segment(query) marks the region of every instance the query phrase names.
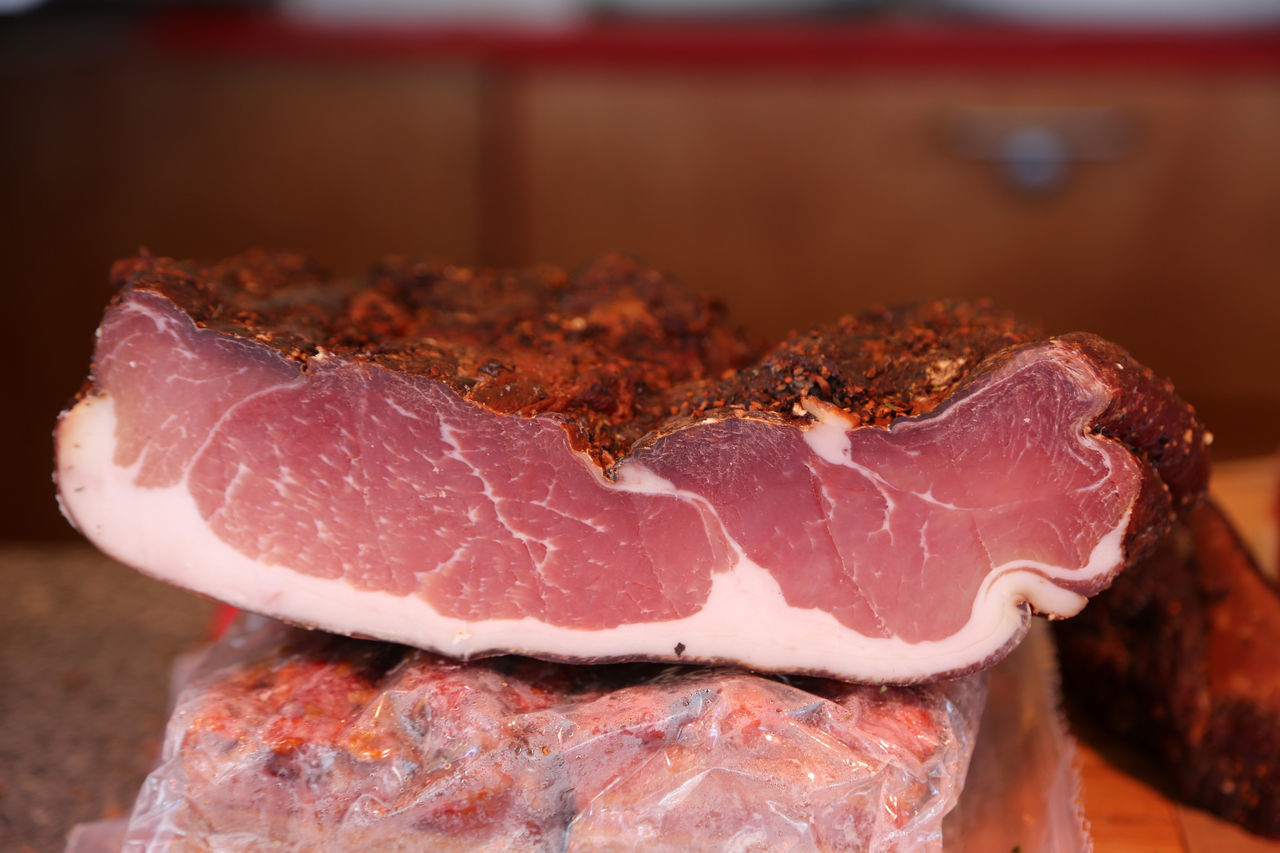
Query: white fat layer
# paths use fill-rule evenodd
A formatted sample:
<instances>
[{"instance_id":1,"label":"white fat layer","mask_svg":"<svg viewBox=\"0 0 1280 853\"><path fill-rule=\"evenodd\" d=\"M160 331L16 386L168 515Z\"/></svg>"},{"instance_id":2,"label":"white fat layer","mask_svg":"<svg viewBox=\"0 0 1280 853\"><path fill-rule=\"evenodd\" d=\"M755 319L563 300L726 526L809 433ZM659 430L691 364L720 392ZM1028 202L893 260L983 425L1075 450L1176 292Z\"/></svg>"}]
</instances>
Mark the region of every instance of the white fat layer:
<instances>
[{"instance_id":1,"label":"white fat layer","mask_svg":"<svg viewBox=\"0 0 1280 853\"><path fill-rule=\"evenodd\" d=\"M571 658L674 657L679 644L684 660L735 660L760 669L821 672L864 681L907 681L971 667L1000 653L1027 628L1026 602L1039 611L1064 616L1076 613L1086 598L1056 585L1052 578L1082 579L1111 571L1120 564L1127 516L1097 544L1086 567L1073 569L1035 563L997 566L987 576L963 628L943 641L907 642L897 638L870 638L846 627L822 610L789 607L771 573L742 556L731 570L715 575L706 605L688 618L589 630L561 627L530 618L471 621L440 615L423 598L356 589L343 579L326 580L248 558L222 541L201 516L185 482L166 488L140 488L134 484L135 470L114 465L115 418L112 400L105 395L84 399L62 419L58 433L58 478L63 509L68 518L106 553L149 574L240 607L339 632L368 634L374 625L379 638L428 647L460 658L497 649ZM673 494L672 485L648 471L634 470L623 488Z\"/></svg>"},{"instance_id":2,"label":"white fat layer","mask_svg":"<svg viewBox=\"0 0 1280 853\"><path fill-rule=\"evenodd\" d=\"M633 460L629 460L618 469L615 484L620 490L642 494L663 495L672 495L679 494L680 490L669 480L660 476L644 465Z\"/></svg>"},{"instance_id":3,"label":"white fat layer","mask_svg":"<svg viewBox=\"0 0 1280 853\"><path fill-rule=\"evenodd\" d=\"M823 401L812 398L805 398L801 404L805 412L814 418L813 422L805 427L803 434L810 449L814 454L829 464L838 465L850 465L852 460L848 433L855 425L851 417L841 409Z\"/></svg>"}]
</instances>

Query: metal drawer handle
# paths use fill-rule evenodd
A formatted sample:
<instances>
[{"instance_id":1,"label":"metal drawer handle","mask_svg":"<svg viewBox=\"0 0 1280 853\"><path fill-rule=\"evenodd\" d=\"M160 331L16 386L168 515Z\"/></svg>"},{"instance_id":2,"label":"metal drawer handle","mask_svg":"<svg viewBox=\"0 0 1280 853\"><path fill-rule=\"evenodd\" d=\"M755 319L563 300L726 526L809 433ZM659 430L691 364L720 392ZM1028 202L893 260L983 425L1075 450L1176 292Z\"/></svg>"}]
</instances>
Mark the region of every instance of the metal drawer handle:
<instances>
[{"instance_id":1,"label":"metal drawer handle","mask_svg":"<svg viewBox=\"0 0 1280 853\"><path fill-rule=\"evenodd\" d=\"M1076 163L1119 160L1133 148L1133 122L1117 109L1095 109L1028 111L1010 111L970 109L956 112L945 123L945 136L951 150L965 159L992 163L1007 185L1022 193L1036 195L1048 193L1063 187Z\"/></svg>"}]
</instances>

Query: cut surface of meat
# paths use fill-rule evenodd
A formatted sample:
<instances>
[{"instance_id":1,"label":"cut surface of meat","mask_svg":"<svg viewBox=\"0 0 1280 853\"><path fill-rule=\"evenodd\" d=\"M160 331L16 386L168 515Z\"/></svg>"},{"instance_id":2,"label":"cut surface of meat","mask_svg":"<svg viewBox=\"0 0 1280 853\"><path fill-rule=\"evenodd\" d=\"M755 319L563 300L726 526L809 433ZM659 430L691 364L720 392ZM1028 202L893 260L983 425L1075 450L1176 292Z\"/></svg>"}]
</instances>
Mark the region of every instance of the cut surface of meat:
<instances>
[{"instance_id":1,"label":"cut surface of meat","mask_svg":"<svg viewBox=\"0 0 1280 853\"><path fill-rule=\"evenodd\" d=\"M904 683L968 670L997 660L1025 631L1031 611L1070 616L1199 499L1204 489L1207 435L1172 389L1107 341L1081 334L1043 340L990 307L941 303L842 319L764 350L730 331L716 307L623 258L606 257L573 277L551 272L501 275L388 263L363 285L329 281L295 257L259 254L207 266L143 257L117 267L120 289L101 326L90 385L58 425L58 479L63 511L100 548L143 571L249 609L329 630L400 641L462 658L505 650L563 660L679 659Z\"/></svg>"},{"instance_id":2,"label":"cut surface of meat","mask_svg":"<svg viewBox=\"0 0 1280 853\"><path fill-rule=\"evenodd\" d=\"M1265 577L1230 522L1214 504L1206 503L1175 529L1148 558L1129 569L1077 619L1056 626L1065 686L1084 708L1091 708L1109 730L1136 743L1155 759L1181 798L1264 836L1280 839L1280 590Z\"/></svg>"},{"instance_id":3,"label":"cut surface of meat","mask_svg":"<svg viewBox=\"0 0 1280 853\"><path fill-rule=\"evenodd\" d=\"M205 850L719 851L723 850L890 851L941 850L942 821L960 794L986 691L986 672L939 684L885 689L803 677L779 681L734 669L643 664L585 667L509 657L462 663L406 647L309 632L252 616L212 650L175 703L160 764L144 784L130 822L124 849Z\"/></svg>"}]
</instances>

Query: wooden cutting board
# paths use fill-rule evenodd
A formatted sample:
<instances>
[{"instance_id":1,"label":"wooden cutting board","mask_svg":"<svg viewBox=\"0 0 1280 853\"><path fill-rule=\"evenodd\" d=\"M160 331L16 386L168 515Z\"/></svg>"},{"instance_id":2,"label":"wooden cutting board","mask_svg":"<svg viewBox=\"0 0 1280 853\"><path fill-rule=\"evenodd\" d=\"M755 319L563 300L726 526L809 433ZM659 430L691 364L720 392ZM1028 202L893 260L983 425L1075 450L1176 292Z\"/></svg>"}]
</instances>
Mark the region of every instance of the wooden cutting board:
<instances>
[{"instance_id":1,"label":"wooden cutting board","mask_svg":"<svg viewBox=\"0 0 1280 853\"><path fill-rule=\"evenodd\" d=\"M1151 765L1122 745L1087 727L1076 714L1071 716L1074 733L1079 740L1084 802L1097 853L1280 853L1280 841L1268 841L1251 835L1204 812L1177 804L1163 791L1159 774ZM1280 475L1276 460L1268 458L1215 464L1211 493L1220 506L1231 516L1267 571L1276 572L1275 504Z\"/></svg>"}]
</instances>

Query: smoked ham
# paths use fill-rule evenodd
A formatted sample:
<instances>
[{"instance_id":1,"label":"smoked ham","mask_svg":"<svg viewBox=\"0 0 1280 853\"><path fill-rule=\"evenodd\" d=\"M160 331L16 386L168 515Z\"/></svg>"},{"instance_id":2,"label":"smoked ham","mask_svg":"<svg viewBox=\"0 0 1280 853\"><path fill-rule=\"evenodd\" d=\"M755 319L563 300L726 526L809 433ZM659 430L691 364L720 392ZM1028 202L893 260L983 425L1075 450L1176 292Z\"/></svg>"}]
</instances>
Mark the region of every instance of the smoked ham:
<instances>
[{"instance_id":1,"label":"smoked ham","mask_svg":"<svg viewBox=\"0 0 1280 853\"><path fill-rule=\"evenodd\" d=\"M332 280L295 255L254 253L209 265L143 256L116 265L118 291L101 324L90 382L57 426L57 479L63 512L99 548L144 572L244 608L333 631L406 643L462 659L507 651L564 661L657 660L736 663L758 670L823 674L849 680L906 683L971 671L996 661L1024 635L1032 612L1069 617L1200 500L1206 483L1208 435L1172 388L1113 344L1084 333L1046 339L985 304L935 303L844 318L764 348L734 331L718 305L623 257L607 256L571 276L555 270L491 273L389 260L363 282Z\"/></svg>"}]
</instances>

